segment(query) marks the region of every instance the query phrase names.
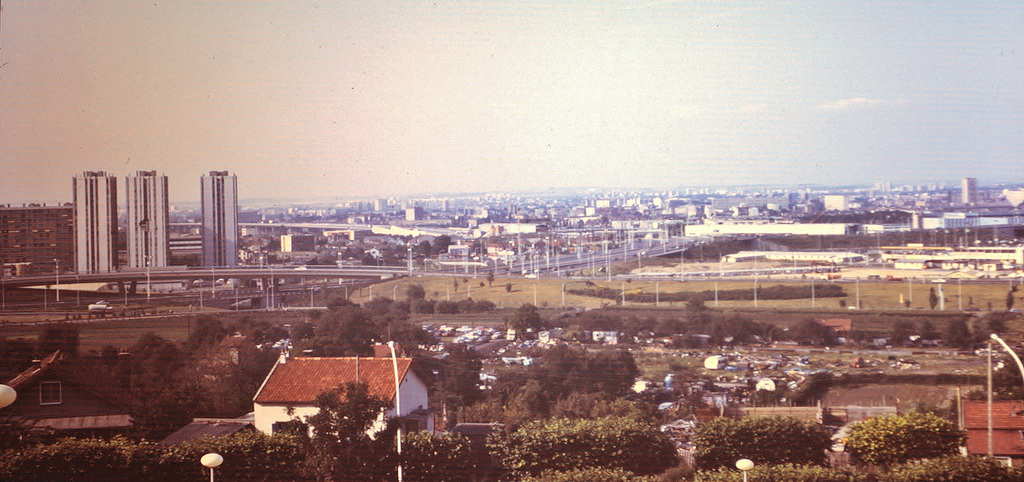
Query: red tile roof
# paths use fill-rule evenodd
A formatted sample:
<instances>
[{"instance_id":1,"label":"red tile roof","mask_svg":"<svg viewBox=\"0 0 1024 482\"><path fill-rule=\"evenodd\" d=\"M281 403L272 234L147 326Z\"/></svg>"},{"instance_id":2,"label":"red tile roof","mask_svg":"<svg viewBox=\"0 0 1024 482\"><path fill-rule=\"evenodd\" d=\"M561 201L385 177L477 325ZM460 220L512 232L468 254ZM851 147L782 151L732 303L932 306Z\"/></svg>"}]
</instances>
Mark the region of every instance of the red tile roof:
<instances>
[{"instance_id":1,"label":"red tile roof","mask_svg":"<svg viewBox=\"0 0 1024 482\"><path fill-rule=\"evenodd\" d=\"M993 427L999 429L1012 429L1019 430L1024 429L1024 404L1020 401L994 401L992 413L993 417ZM987 429L987 401L964 401L964 413L965 429Z\"/></svg>"},{"instance_id":2,"label":"red tile roof","mask_svg":"<svg viewBox=\"0 0 1024 482\"><path fill-rule=\"evenodd\" d=\"M1019 430L993 429L993 454L1002 456L1013 455L1024 455L1024 440ZM971 429L967 431L967 448L968 454L988 454L988 446L987 429Z\"/></svg>"},{"instance_id":3,"label":"red tile roof","mask_svg":"<svg viewBox=\"0 0 1024 482\"><path fill-rule=\"evenodd\" d=\"M275 366L254 399L255 403L272 404L312 404L318 394L336 388L344 383L358 381L367 383L371 395L381 396L387 400L393 400L395 393L395 387L393 366L391 358L337 357L293 357ZM412 363L412 358L398 358L398 373L403 381Z\"/></svg>"}]
</instances>

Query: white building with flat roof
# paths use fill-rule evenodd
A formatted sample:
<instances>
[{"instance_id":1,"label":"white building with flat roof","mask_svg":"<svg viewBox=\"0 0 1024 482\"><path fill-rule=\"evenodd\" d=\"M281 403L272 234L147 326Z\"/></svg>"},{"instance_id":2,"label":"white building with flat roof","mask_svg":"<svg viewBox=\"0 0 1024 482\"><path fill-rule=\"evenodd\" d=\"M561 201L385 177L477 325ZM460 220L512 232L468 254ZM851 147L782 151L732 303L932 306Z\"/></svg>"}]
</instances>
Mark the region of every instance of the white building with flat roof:
<instances>
[{"instance_id":1,"label":"white building with flat roof","mask_svg":"<svg viewBox=\"0 0 1024 482\"><path fill-rule=\"evenodd\" d=\"M73 191L75 251L76 268L79 273L106 273L117 270L117 250L116 243L118 231L117 178L102 171L87 171L73 178Z\"/></svg>"},{"instance_id":2,"label":"white building with flat roof","mask_svg":"<svg viewBox=\"0 0 1024 482\"><path fill-rule=\"evenodd\" d=\"M158 176L156 171L137 171L135 175L126 177L127 222L127 266L133 268L169 266L169 241L168 218L169 209L168 196L168 176Z\"/></svg>"},{"instance_id":3,"label":"white building with flat roof","mask_svg":"<svg viewBox=\"0 0 1024 482\"><path fill-rule=\"evenodd\" d=\"M833 223L808 224L786 223L778 223L763 221L756 221L746 222L742 221L722 222L710 221L703 224L685 225L685 236L711 236L734 235L846 235L849 231L847 224Z\"/></svg>"},{"instance_id":4,"label":"white building with flat roof","mask_svg":"<svg viewBox=\"0 0 1024 482\"><path fill-rule=\"evenodd\" d=\"M239 236L238 223L237 178L227 171L210 171L209 175L201 177L203 260L204 266L238 266L238 240Z\"/></svg>"}]
</instances>

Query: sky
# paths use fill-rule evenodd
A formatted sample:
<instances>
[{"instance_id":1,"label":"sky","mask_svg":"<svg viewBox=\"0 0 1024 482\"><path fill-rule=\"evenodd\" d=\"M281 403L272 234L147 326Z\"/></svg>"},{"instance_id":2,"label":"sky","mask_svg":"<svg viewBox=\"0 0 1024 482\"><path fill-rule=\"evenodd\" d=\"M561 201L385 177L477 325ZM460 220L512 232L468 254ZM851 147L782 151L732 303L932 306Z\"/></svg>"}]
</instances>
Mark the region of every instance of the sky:
<instances>
[{"instance_id":1,"label":"sky","mask_svg":"<svg viewBox=\"0 0 1024 482\"><path fill-rule=\"evenodd\" d=\"M293 200L469 192L539 192L559 188L663 188L738 185L869 184L880 181L921 182L976 176L981 184L1024 179L1024 2L822 1L737 2L721 1L302 1L3 1L0 22L0 203L71 201L71 177L89 169L125 176L141 169L168 175L171 201L199 201L199 176L213 169L237 173L240 198Z\"/></svg>"}]
</instances>

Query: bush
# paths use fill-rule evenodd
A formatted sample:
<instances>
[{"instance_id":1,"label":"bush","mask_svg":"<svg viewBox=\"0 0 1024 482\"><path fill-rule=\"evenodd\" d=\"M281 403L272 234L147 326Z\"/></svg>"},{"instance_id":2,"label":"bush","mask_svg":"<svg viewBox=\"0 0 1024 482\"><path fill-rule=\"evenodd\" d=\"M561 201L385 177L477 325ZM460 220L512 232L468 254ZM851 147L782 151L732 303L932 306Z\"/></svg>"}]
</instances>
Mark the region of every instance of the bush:
<instances>
[{"instance_id":1,"label":"bush","mask_svg":"<svg viewBox=\"0 0 1024 482\"><path fill-rule=\"evenodd\" d=\"M1018 470L1010 469L999 462L978 457L949 456L945 457L908 463L894 468L881 479L886 482L1007 482L1024 480L1024 473Z\"/></svg>"},{"instance_id":2,"label":"bush","mask_svg":"<svg viewBox=\"0 0 1024 482\"><path fill-rule=\"evenodd\" d=\"M186 444L170 447L147 442L133 442L120 436L109 440L91 439L64 439L52 444L40 445L15 452L9 452L0 457L0 480L89 480L120 481L153 479L158 480L205 480L204 471L198 460L206 453L217 452L225 458L224 464L217 470L217 474L235 480L299 480L298 465L305 456L298 438L280 435L268 436L253 432L244 432L224 437L208 437Z\"/></svg>"},{"instance_id":3,"label":"bush","mask_svg":"<svg viewBox=\"0 0 1024 482\"><path fill-rule=\"evenodd\" d=\"M749 482L765 481L810 482L867 482L874 479L867 475L854 473L849 471L826 468L821 466L784 464L785 465L757 465L747 473ZM699 471L694 478L694 482L738 482L744 480L742 472L734 467L723 467L716 471Z\"/></svg>"},{"instance_id":4,"label":"bush","mask_svg":"<svg viewBox=\"0 0 1024 482\"><path fill-rule=\"evenodd\" d=\"M537 476L546 471L567 471L586 468L620 469L640 475L657 474L677 464L677 457L674 445L670 438L655 427L624 418L608 417L598 420L573 420L560 418L530 422L524 425L504 439L494 439L489 443L506 468L516 477Z\"/></svg>"},{"instance_id":5,"label":"bush","mask_svg":"<svg viewBox=\"0 0 1024 482\"><path fill-rule=\"evenodd\" d=\"M654 482L659 479L651 477L638 476L631 472L618 468L614 469L590 467L570 470L566 471L546 471L535 477L528 477L521 479L521 482Z\"/></svg>"},{"instance_id":6,"label":"bush","mask_svg":"<svg viewBox=\"0 0 1024 482\"><path fill-rule=\"evenodd\" d=\"M466 481L471 480L473 465L469 440L459 434L446 434L432 435L427 432L414 432L403 436L402 459L404 480L413 481Z\"/></svg>"},{"instance_id":7,"label":"bush","mask_svg":"<svg viewBox=\"0 0 1024 482\"><path fill-rule=\"evenodd\" d=\"M91 439L63 439L52 444L40 445L16 451L6 452L0 459L0 480L63 480L67 481L84 480L133 480L156 474L162 454L161 446L150 443L134 443L120 436L111 440Z\"/></svg>"},{"instance_id":8,"label":"bush","mask_svg":"<svg viewBox=\"0 0 1024 482\"><path fill-rule=\"evenodd\" d=\"M770 464L807 464L824 465L827 460L827 452L832 444L828 431L825 427L817 423L805 422L789 417L752 417L741 419L718 418L699 424L690 438L695 448L695 462L698 469L712 469L720 467L732 467L738 459L747 458L759 465Z\"/></svg>"},{"instance_id":9,"label":"bush","mask_svg":"<svg viewBox=\"0 0 1024 482\"><path fill-rule=\"evenodd\" d=\"M854 461L886 467L916 459L933 458L957 454L967 438L965 433L949 421L927 413L914 412L904 415L877 417L851 425L848 439L845 445L845 450L850 453Z\"/></svg>"}]
</instances>

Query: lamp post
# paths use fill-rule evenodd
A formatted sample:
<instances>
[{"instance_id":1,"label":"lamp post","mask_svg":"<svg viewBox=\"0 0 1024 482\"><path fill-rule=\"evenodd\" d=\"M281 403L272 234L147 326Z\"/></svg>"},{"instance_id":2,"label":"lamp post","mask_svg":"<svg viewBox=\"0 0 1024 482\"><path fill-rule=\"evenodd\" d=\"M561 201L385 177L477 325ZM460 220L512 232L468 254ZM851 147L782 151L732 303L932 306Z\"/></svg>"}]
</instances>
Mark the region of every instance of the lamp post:
<instances>
[{"instance_id":1,"label":"lamp post","mask_svg":"<svg viewBox=\"0 0 1024 482\"><path fill-rule=\"evenodd\" d=\"M56 290L56 302L59 303L60 301L60 290L59 263L59 259L54 259L55 265Z\"/></svg>"},{"instance_id":2,"label":"lamp post","mask_svg":"<svg viewBox=\"0 0 1024 482\"><path fill-rule=\"evenodd\" d=\"M745 459L739 459L735 464L738 469L742 471L743 477L744 482L747 482L747 472L754 467L754 463L749 459L743 458Z\"/></svg>"},{"instance_id":3,"label":"lamp post","mask_svg":"<svg viewBox=\"0 0 1024 482\"><path fill-rule=\"evenodd\" d=\"M394 341L389 341L388 344L392 357L395 386L395 413L396 417L401 417L400 392L400 385L397 360ZM400 422L397 428L397 435L396 439L398 459L399 459L397 470L398 481L401 482L403 479L403 467L401 462L402 444L402 430Z\"/></svg>"},{"instance_id":4,"label":"lamp post","mask_svg":"<svg viewBox=\"0 0 1024 482\"><path fill-rule=\"evenodd\" d=\"M17 392L11 387L0 383L0 409L4 408L14 403L17 397Z\"/></svg>"},{"instance_id":5,"label":"lamp post","mask_svg":"<svg viewBox=\"0 0 1024 482\"><path fill-rule=\"evenodd\" d=\"M210 469L210 482L214 482L214 469L222 464L224 460L222 456L216 453L207 453L201 457L200 461L203 466Z\"/></svg>"},{"instance_id":6,"label":"lamp post","mask_svg":"<svg viewBox=\"0 0 1024 482\"><path fill-rule=\"evenodd\" d=\"M147 286L147 304L149 304L151 300L151 285L150 272L151 256L147 254L146 257L146 264Z\"/></svg>"}]
</instances>

